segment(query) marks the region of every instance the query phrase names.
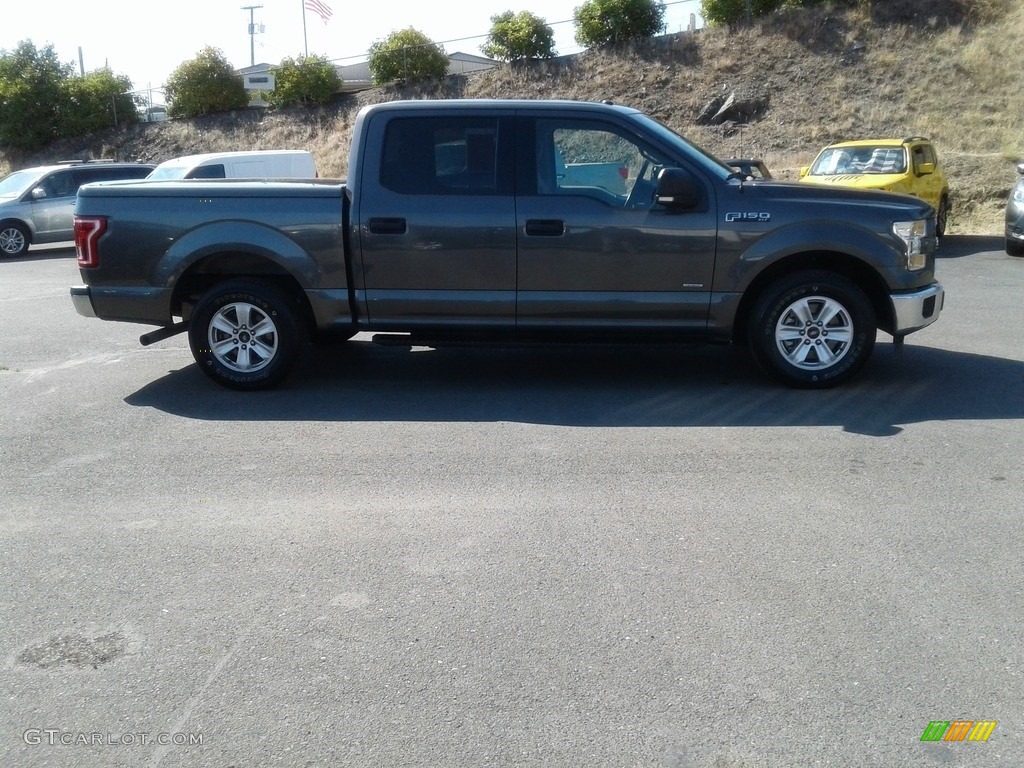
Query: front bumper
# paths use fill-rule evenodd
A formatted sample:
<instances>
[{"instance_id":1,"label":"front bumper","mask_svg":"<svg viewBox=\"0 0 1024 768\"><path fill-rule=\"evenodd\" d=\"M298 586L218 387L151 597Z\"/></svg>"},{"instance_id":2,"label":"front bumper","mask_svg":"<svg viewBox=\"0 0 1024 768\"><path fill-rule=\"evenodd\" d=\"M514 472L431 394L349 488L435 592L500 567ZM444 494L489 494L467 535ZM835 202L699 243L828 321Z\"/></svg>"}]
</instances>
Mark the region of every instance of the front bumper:
<instances>
[{"instance_id":1,"label":"front bumper","mask_svg":"<svg viewBox=\"0 0 1024 768\"><path fill-rule=\"evenodd\" d=\"M77 312L84 317L94 318L98 317L92 304L90 286L72 286L70 290L72 301Z\"/></svg>"},{"instance_id":2,"label":"front bumper","mask_svg":"<svg viewBox=\"0 0 1024 768\"><path fill-rule=\"evenodd\" d=\"M936 321L943 308L944 300L944 289L938 282L912 293L891 294L890 298L892 303L895 326L892 331L892 336L902 336L921 329Z\"/></svg>"}]
</instances>

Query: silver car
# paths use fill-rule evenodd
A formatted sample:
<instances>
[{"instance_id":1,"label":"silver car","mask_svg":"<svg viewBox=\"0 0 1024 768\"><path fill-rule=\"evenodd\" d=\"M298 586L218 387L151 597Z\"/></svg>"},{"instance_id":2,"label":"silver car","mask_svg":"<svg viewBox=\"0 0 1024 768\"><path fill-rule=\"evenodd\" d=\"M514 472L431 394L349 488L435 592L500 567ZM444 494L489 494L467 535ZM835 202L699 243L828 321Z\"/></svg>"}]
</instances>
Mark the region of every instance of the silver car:
<instances>
[{"instance_id":1,"label":"silver car","mask_svg":"<svg viewBox=\"0 0 1024 768\"><path fill-rule=\"evenodd\" d=\"M67 241L73 239L73 212L79 187L89 182L135 179L142 179L156 167L150 164L95 161L66 163L18 170L0 180L0 256L18 256L26 252L31 244Z\"/></svg>"},{"instance_id":2,"label":"silver car","mask_svg":"<svg viewBox=\"0 0 1024 768\"><path fill-rule=\"evenodd\" d=\"M1005 247L1006 253L1012 256L1024 256L1024 161L1016 165L1019 176L1011 192L1007 203L1005 217Z\"/></svg>"}]
</instances>

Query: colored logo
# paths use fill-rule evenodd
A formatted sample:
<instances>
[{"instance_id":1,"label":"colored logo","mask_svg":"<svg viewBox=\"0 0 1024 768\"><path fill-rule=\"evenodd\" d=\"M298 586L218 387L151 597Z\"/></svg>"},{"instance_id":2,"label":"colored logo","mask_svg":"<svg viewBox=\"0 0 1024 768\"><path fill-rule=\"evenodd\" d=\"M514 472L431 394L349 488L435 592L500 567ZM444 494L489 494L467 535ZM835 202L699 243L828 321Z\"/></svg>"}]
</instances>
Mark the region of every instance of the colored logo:
<instances>
[{"instance_id":1,"label":"colored logo","mask_svg":"<svg viewBox=\"0 0 1024 768\"><path fill-rule=\"evenodd\" d=\"M958 741L987 741L997 725L997 721L930 721L919 740L928 742L945 741L949 742Z\"/></svg>"}]
</instances>

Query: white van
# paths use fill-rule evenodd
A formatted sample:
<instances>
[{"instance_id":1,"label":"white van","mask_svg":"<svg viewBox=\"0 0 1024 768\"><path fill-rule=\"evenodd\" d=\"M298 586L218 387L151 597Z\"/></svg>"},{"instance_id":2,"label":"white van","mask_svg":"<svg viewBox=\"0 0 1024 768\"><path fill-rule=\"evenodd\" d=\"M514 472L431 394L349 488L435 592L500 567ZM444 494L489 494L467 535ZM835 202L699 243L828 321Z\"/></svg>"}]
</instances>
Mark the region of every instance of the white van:
<instances>
[{"instance_id":1,"label":"white van","mask_svg":"<svg viewBox=\"0 0 1024 768\"><path fill-rule=\"evenodd\" d=\"M233 178L298 178L311 179L317 176L314 158L310 152L302 150L270 150L209 153L178 157L159 164L147 178L151 180Z\"/></svg>"}]
</instances>

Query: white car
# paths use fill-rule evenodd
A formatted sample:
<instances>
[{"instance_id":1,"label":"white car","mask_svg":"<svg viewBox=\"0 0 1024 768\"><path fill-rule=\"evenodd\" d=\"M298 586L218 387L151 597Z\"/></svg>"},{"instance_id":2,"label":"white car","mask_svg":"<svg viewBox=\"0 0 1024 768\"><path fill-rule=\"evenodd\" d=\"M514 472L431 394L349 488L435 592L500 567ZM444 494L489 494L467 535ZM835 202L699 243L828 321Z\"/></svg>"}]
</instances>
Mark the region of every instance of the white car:
<instances>
[{"instance_id":1,"label":"white car","mask_svg":"<svg viewBox=\"0 0 1024 768\"><path fill-rule=\"evenodd\" d=\"M184 156L165 161L157 166L149 176L149 180L234 178L258 178L262 179L287 178L314 179L317 175L314 157L310 152L302 150L264 150L210 153Z\"/></svg>"}]
</instances>

